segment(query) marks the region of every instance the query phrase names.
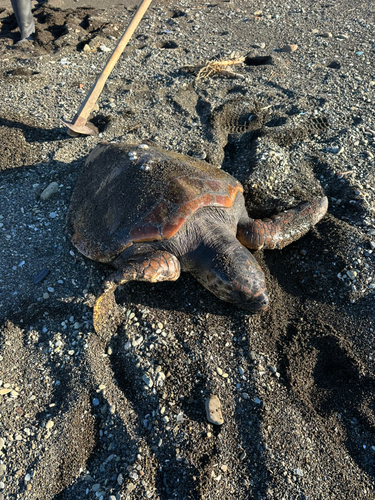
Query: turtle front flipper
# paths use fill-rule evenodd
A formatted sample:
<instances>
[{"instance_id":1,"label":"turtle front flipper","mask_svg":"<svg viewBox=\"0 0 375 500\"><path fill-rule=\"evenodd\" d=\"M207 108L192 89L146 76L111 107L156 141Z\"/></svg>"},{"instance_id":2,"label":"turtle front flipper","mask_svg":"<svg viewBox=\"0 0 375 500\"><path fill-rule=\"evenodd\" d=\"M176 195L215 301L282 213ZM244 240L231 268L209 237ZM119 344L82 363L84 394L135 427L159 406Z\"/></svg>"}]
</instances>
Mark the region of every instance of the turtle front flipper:
<instances>
[{"instance_id":1,"label":"turtle front flipper","mask_svg":"<svg viewBox=\"0 0 375 500\"><path fill-rule=\"evenodd\" d=\"M102 291L96 300L93 311L93 322L95 331L100 334L105 332L106 329L112 329L114 325L118 320L117 308L114 295L115 290L118 286L134 280L141 281L155 282L164 281L174 281L178 279L180 275L181 269L180 263L176 257L168 252L164 251L156 251L156 252L144 255L140 255L133 257L123 265L123 267L110 275L103 284Z\"/></svg>"},{"instance_id":2,"label":"turtle front flipper","mask_svg":"<svg viewBox=\"0 0 375 500\"><path fill-rule=\"evenodd\" d=\"M323 218L327 211L328 205L328 201L327 197L322 197L314 199L312 202L302 203L296 207L274 216L269 219L258 219L249 221L238 226L237 237L241 244L251 249L280 249L297 240L304 235L317 223Z\"/></svg>"}]
</instances>

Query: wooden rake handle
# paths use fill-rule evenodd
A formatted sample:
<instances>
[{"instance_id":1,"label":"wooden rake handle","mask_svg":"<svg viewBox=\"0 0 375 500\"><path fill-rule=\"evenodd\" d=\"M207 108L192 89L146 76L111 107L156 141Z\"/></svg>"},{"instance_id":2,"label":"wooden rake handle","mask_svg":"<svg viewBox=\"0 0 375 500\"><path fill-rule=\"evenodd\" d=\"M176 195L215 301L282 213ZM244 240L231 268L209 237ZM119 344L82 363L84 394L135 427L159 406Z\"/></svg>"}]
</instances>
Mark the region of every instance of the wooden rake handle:
<instances>
[{"instance_id":1,"label":"wooden rake handle","mask_svg":"<svg viewBox=\"0 0 375 500\"><path fill-rule=\"evenodd\" d=\"M107 79L122 53L129 40L134 32L145 13L152 1L153 0L142 0L133 18L118 43L102 72L99 76L81 105L72 123L62 121L68 128L79 134L96 135L97 131L94 126L88 127L86 123L89 116L102 91Z\"/></svg>"}]
</instances>

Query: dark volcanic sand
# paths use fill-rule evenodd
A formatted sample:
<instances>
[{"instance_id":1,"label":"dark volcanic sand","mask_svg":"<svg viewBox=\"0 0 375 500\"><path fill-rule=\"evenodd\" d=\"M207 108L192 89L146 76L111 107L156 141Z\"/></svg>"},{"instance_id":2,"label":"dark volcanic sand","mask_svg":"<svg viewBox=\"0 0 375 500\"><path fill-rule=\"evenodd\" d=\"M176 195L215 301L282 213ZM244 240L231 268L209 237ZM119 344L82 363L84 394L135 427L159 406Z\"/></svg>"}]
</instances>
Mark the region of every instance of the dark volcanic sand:
<instances>
[{"instance_id":1,"label":"dark volcanic sand","mask_svg":"<svg viewBox=\"0 0 375 500\"><path fill-rule=\"evenodd\" d=\"M0 11L0 166L0 257L0 500L132 499L374 499L375 415L374 335L375 301L375 226L374 5L370 2L301 2L286 5L282 2L181 2L173 6L161 1L149 10L106 85L92 120L100 126L101 137L68 138L58 119L71 119L109 55L95 49L102 44L112 50L131 17L132 8L61 10L55 2L35 6L37 41L15 48L18 35L11 9ZM253 317L217 299L186 274L174 283L131 283L117 294L121 322L118 328L99 337L92 329L92 303L111 267L88 261L71 246L64 223L71 192L86 154L102 139L138 143L149 138L169 149L206 159L233 174L244 184L249 213L257 217L267 216L323 193L329 197L329 215L303 238L283 250L255 253L265 273L270 297L270 312ZM219 55L227 59L233 51L248 58L245 65L234 68L243 78L214 77L199 81L181 68ZM218 428L206 422L204 400L211 392L220 396L225 424ZM45 201L39 195L53 181L59 190ZM299 45L294 53L279 51L286 43ZM93 52L82 50L89 43Z\"/></svg>"}]
</instances>

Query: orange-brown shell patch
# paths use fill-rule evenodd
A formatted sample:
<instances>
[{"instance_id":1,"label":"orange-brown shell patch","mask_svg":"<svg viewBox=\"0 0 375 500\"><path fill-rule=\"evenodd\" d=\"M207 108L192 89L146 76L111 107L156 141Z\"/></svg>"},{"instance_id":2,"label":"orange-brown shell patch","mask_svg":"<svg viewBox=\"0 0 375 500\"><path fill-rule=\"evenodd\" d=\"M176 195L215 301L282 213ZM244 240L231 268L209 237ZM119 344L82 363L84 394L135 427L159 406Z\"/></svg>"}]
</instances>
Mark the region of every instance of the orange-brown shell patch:
<instances>
[{"instance_id":1,"label":"orange-brown shell patch","mask_svg":"<svg viewBox=\"0 0 375 500\"><path fill-rule=\"evenodd\" d=\"M205 194L199 198L195 199L184 204L178 209L178 214L186 219L194 213L198 209L205 206L210 206L214 204L213 202L214 198L212 194Z\"/></svg>"},{"instance_id":2,"label":"orange-brown shell patch","mask_svg":"<svg viewBox=\"0 0 375 500\"><path fill-rule=\"evenodd\" d=\"M215 201L216 201L217 206L227 207L228 208L232 206L233 202L233 201L230 196L216 195Z\"/></svg>"},{"instance_id":3,"label":"orange-brown shell patch","mask_svg":"<svg viewBox=\"0 0 375 500\"><path fill-rule=\"evenodd\" d=\"M182 217L175 217L170 220L164 224L162 232L163 232L163 237L164 239L168 239L175 235L178 231L183 225L186 221L186 218Z\"/></svg>"}]
</instances>

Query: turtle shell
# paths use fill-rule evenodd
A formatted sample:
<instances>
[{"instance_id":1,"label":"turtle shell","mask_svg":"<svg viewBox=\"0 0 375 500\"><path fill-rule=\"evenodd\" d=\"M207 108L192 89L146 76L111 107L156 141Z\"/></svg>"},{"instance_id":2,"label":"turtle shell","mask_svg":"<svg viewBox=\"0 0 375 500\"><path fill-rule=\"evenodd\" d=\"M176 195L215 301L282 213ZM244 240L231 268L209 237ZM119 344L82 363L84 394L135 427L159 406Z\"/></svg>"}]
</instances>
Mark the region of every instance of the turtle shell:
<instances>
[{"instance_id":1,"label":"turtle shell","mask_svg":"<svg viewBox=\"0 0 375 500\"><path fill-rule=\"evenodd\" d=\"M72 235L72 242L81 253L94 260L102 262L110 262L133 243L166 240L172 237L198 209L209 206L222 207L231 207L238 192L244 191L241 184L227 173L205 162L153 146L102 143L95 148L88 157L74 189L68 214L68 224Z\"/></svg>"}]
</instances>

